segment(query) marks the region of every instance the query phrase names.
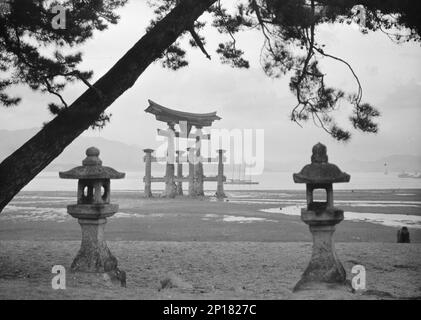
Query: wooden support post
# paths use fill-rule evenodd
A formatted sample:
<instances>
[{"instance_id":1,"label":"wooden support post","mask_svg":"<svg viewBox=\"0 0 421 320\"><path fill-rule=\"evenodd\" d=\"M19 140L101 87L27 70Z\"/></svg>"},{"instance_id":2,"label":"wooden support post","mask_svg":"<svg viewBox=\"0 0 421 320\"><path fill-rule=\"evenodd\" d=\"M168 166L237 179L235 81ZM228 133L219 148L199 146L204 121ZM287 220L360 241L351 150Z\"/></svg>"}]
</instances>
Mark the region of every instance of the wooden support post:
<instances>
[{"instance_id":1,"label":"wooden support post","mask_svg":"<svg viewBox=\"0 0 421 320\"><path fill-rule=\"evenodd\" d=\"M225 193L224 192L224 172L223 155L225 151L226 150L220 149L218 149L218 167L217 186L216 196L218 199L222 199L226 197Z\"/></svg>"},{"instance_id":2,"label":"wooden support post","mask_svg":"<svg viewBox=\"0 0 421 320\"><path fill-rule=\"evenodd\" d=\"M177 171L177 177L179 178L183 178L183 171L182 154L185 152L183 151L178 150L177 152L176 150L177 157L176 155ZM182 181L178 181L177 183L176 194L179 195L183 196L183 192Z\"/></svg>"},{"instance_id":3,"label":"wooden support post","mask_svg":"<svg viewBox=\"0 0 421 320\"><path fill-rule=\"evenodd\" d=\"M176 185L174 180L175 176L175 167L173 163L168 163L166 164L165 181L165 189L162 197L173 198L176 196Z\"/></svg>"},{"instance_id":4,"label":"wooden support post","mask_svg":"<svg viewBox=\"0 0 421 320\"><path fill-rule=\"evenodd\" d=\"M197 196L204 196L204 184L203 163L200 161L198 161L194 166L194 184L195 192Z\"/></svg>"},{"instance_id":5,"label":"wooden support post","mask_svg":"<svg viewBox=\"0 0 421 320\"><path fill-rule=\"evenodd\" d=\"M188 188L188 195L192 197L196 196L194 185L194 174L195 176L194 167L194 162L195 152L195 148L187 148L188 154L189 174L188 179L189 177Z\"/></svg>"},{"instance_id":6,"label":"wooden support post","mask_svg":"<svg viewBox=\"0 0 421 320\"><path fill-rule=\"evenodd\" d=\"M204 180L203 165L201 157L201 143L203 134L200 126L196 126L197 129L195 134L196 138L196 160L194 166L194 173L195 171L194 180L194 184L195 192L197 196L204 196Z\"/></svg>"},{"instance_id":7,"label":"wooden support post","mask_svg":"<svg viewBox=\"0 0 421 320\"><path fill-rule=\"evenodd\" d=\"M147 199L148 198L152 197L151 186L151 176L152 178L151 172L152 154L154 150L152 149L144 149L145 156L144 157L145 167L144 186L144 195Z\"/></svg>"},{"instance_id":8,"label":"wooden support post","mask_svg":"<svg viewBox=\"0 0 421 320\"><path fill-rule=\"evenodd\" d=\"M175 167L174 163L175 147L175 141L174 140L175 136L174 123L168 121L168 130L165 132L161 131L161 133L165 133L168 138L167 161L166 165L165 182L165 189L163 193L163 197L172 198L176 197L176 185L174 180L175 176Z\"/></svg>"}]
</instances>

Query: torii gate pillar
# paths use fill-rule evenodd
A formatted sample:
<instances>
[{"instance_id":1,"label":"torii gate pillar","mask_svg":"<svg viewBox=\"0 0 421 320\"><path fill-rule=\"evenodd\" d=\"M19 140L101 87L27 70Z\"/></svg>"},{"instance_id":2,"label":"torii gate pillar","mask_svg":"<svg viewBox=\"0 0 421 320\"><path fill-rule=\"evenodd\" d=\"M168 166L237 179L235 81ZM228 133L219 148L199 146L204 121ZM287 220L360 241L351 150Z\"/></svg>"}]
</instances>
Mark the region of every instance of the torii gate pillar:
<instances>
[{"instance_id":1,"label":"torii gate pillar","mask_svg":"<svg viewBox=\"0 0 421 320\"><path fill-rule=\"evenodd\" d=\"M196 195L194 184L194 179L195 173L194 166L195 152L195 148L187 148L188 154L189 175L188 188L188 195L191 197L195 197Z\"/></svg>"},{"instance_id":2,"label":"torii gate pillar","mask_svg":"<svg viewBox=\"0 0 421 320\"><path fill-rule=\"evenodd\" d=\"M183 177L183 171L182 154L185 152L183 151L178 150L176 151L177 157L176 155L177 171L177 178L182 179ZM176 194L179 195L183 195L183 191L182 182L180 179L177 183L176 190Z\"/></svg>"},{"instance_id":3,"label":"torii gate pillar","mask_svg":"<svg viewBox=\"0 0 421 320\"><path fill-rule=\"evenodd\" d=\"M174 151L175 153L174 146L174 140L175 134L174 123L168 121L168 130L167 130L169 138L168 141L167 158L165 178L165 189L162 195L163 197L172 198L176 197L177 186L176 188L175 178Z\"/></svg>"},{"instance_id":4,"label":"torii gate pillar","mask_svg":"<svg viewBox=\"0 0 421 320\"><path fill-rule=\"evenodd\" d=\"M151 177L152 179L151 171L152 157L153 149L144 149L145 157L144 155L145 168L144 187L144 196L148 198L152 198L151 183Z\"/></svg>"},{"instance_id":5,"label":"torii gate pillar","mask_svg":"<svg viewBox=\"0 0 421 320\"><path fill-rule=\"evenodd\" d=\"M226 197L225 193L224 192L224 172L223 155L225 151L226 150L218 149L218 167L217 186L216 196L218 199L222 199Z\"/></svg>"},{"instance_id":6,"label":"torii gate pillar","mask_svg":"<svg viewBox=\"0 0 421 320\"><path fill-rule=\"evenodd\" d=\"M197 130L196 131L196 160L194 166L194 187L196 196L204 196L204 180L203 165L201 155L201 153L202 127L198 126L196 126Z\"/></svg>"}]
</instances>

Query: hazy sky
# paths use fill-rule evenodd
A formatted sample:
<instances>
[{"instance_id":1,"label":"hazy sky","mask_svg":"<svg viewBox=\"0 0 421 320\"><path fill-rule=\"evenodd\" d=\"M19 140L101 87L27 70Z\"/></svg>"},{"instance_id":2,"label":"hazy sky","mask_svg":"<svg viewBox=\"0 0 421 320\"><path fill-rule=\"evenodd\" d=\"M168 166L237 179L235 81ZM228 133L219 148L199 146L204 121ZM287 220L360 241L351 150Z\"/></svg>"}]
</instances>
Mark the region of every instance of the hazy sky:
<instances>
[{"instance_id":1,"label":"hazy sky","mask_svg":"<svg viewBox=\"0 0 421 320\"><path fill-rule=\"evenodd\" d=\"M317 39L326 44L326 51L343 58L352 64L362 83L364 92L364 100L371 103L381 111L380 132L376 136L353 132L353 139L346 144L336 142L310 122L301 128L289 120L289 113L296 102L288 87L289 76L276 80L270 79L263 74L258 58L262 43L261 35L252 32L238 36L238 46L244 50L251 63L250 70L236 70L220 63L215 51L218 41L226 40L213 31L204 33L207 37L207 49L213 58L210 62L196 49L188 49L189 67L176 72L163 69L159 63L152 64L135 84L108 109L113 115L111 123L102 131L89 131L83 134L99 136L141 146L154 148L160 143L156 141L156 128L165 126L143 111L148 106L147 99L151 99L163 105L185 111L201 112L217 111L223 119L215 123L214 128L265 129L265 158L270 161L288 161L310 157L311 146L320 141L327 145L330 158L333 162L348 159L370 160L393 154L404 154L421 155L421 49L419 44L396 45L383 33L373 33L364 36L355 27L330 25L318 28ZM94 70L95 80L102 76L144 33L145 27L152 16L152 10L142 0L131 0L126 7L120 10L121 18L119 25L111 26L107 31L99 33L81 48L84 54L83 68ZM57 100L52 96L34 93L24 87L13 91L23 96L23 101L17 108L0 110L0 129L18 129L38 127L51 118L47 110L47 103ZM327 75L328 84L353 91L357 88L347 68L337 62L324 60L322 66ZM63 94L69 103L79 96L85 89L81 83L68 88ZM349 109L344 105L343 118L349 116Z\"/></svg>"}]
</instances>

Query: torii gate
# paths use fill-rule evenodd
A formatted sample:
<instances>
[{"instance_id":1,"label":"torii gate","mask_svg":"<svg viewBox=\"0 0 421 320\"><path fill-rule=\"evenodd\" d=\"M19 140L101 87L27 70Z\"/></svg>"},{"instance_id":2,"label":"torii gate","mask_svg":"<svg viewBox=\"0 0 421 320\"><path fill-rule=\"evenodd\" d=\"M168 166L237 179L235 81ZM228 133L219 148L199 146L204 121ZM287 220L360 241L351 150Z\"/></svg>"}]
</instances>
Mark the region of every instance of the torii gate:
<instances>
[{"instance_id":1,"label":"torii gate","mask_svg":"<svg viewBox=\"0 0 421 320\"><path fill-rule=\"evenodd\" d=\"M168 137L168 146L166 158L166 170L165 177L161 178L154 178L151 174L151 163L163 160L152 156L154 150L150 149L144 149L145 155L144 159L145 163L145 197L152 197L151 186L151 182L165 182L165 190L162 196L171 198L183 194L182 187L182 182L189 181L189 196L204 196L204 190L203 185L204 181L217 181L217 188L216 195L219 199L225 197L223 183L227 180L223 173L224 150L218 149L218 158L205 158L201 156L201 143L202 139L210 139L210 134L203 134L202 128L211 126L213 121L222 119L215 112L202 114L183 112L164 107L148 99L149 105L144 111L154 115L157 121L166 122L168 126L167 130L158 129L158 135ZM195 148L187 148L187 156L183 156L184 150L175 150L175 138L180 138L195 139ZM205 177L203 173L203 162L218 162L218 175L215 177ZM185 159L189 164L189 173L188 177L183 177L182 170L182 164ZM187 123L185 136L179 131L174 130L177 123L180 127L182 123ZM175 177L175 163L177 163L177 174ZM191 133L192 126L196 128L195 132Z\"/></svg>"}]
</instances>

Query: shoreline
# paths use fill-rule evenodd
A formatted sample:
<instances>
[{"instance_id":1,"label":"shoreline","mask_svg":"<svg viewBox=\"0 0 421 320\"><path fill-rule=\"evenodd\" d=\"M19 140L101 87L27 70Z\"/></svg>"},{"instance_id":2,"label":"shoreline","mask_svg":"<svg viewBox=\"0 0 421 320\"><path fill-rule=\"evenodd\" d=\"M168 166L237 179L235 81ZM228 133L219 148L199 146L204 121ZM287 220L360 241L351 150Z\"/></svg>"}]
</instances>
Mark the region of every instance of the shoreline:
<instances>
[{"instance_id":1,"label":"shoreline","mask_svg":"<svg viewBox=\"0 0 421 320\"><path fill-rule=\"evenodd\" d=\"M149 199L142 197L143 193L129 192L112 192L112 202L119 204L119 212L108 220L106 228L106 238L110 240L187 241L248 241L269 242L312 241L307 227L297 215L282 214L281 210L273 212L263 212L271 209L305 204L305 191L249 191L225 192L230 196L224 201L218 201L214 198L206 197L195 199L187 197L168 199L157 197ZM80 240L80 228L76 220L67 215L66 206L76 201L76 192L55 191L57 192L21 192L0 215L0 240ZM378 193L360 191L335 193L335 200L338 206L346 212L366 213L383 219L389 215L408 215L418 220L421 215L421 189L406 189L397 193L391 190ZM392 227L365 221L356 222L345 220L338 225L334 236L337 242L396 242L397 227ZM421 242L421 229L410 228L411 241L417 243Z\"/></svg>"}]
</instances>

